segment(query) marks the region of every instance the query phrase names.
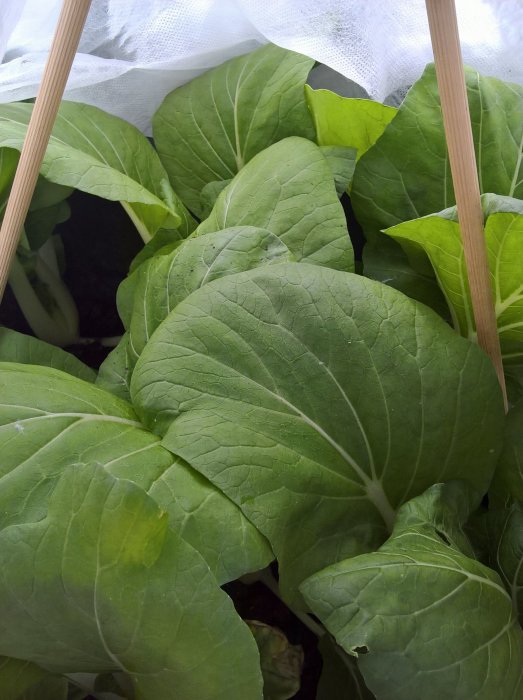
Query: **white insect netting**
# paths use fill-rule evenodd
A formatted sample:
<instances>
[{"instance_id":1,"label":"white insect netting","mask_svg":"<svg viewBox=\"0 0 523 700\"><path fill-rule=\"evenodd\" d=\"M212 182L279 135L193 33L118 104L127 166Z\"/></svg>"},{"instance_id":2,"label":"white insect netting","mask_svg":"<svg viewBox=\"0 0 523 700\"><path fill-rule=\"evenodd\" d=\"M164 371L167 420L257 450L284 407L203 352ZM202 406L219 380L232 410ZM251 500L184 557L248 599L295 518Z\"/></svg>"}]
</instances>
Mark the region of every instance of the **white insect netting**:
<instances>
[{"instance_id":1,"label":"white insect netting","mask_svg":"<svg viewBox=\"0 0 523 700\"><path fill-rule=\"evenodd\" d=\"M247 52L268 41L308 55L359 84L375 99L382 100L388 95L413 83L432 56L424 0L145 0L93 0L91 9L69 81L65 98L93 104L125 118L149 134L151 115L168 92L208 69L236 55ZM0 0L0 103L35 96L61 5L61 0ZM456 0L464 60L484 74L523 84L523 64L520 53L523 42L523 0Z\"/></svg>"}]
</instances>

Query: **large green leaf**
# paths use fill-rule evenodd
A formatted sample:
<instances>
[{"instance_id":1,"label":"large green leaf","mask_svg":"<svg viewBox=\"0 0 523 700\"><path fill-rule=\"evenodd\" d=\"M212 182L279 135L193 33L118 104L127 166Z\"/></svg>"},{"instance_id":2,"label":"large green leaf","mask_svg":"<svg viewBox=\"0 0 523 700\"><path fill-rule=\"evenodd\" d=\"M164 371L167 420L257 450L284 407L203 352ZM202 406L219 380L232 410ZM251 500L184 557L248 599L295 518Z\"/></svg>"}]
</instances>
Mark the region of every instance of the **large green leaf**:
<instances>
[{"instance_id":1,"label":"large green leaf","mask_svg":"<svg viewBox=\"0 0 523 700\"><path fill-rule=\"evenodd\" d=\"M297 260L347 270L353 269L353 252L347 230L345 216L336 192L332 171L320 148L311 142L297 137L289 137L267 149L253 158L220 194L210 215L197 229L198 235L231 227L248 225L266 229L279 236Z\"/></svg>"},{"instance_id":2,"label":"large green leaf","mask_svg":"<svg viewBox=\"0 0 523 700\"><path fill-rule=\"evenodd\" d=\"M95 371L66 351L31 336L17 332L0 326L0 361L47 366L55 368L89 382L93 382L96 377Z\"/></svg>"},{"instance_id":3,"label":"large green leaf","mask_svg":"<svg viewBox=\"0 0 523 700\"><path fill-rule=\"evenodd\" d=\"M361 555L330 567L312 577L302 585L302 591L313 609L345 650L358 656L360 668L367 684L378 700L438 700L451 697L455 700L491 700L495 698L520 700L523 689L523 634L513 610L511 599L496 573L474 559L461 529L476 498L470 499L465 485L454 483L438 484L400 509L392 536L377 552Z\"/></svg>"},{"instance_id":4,"label":"large green leaf","mask_svg":"<svg viewBox=\"0 0 523 700\"><path fill-rule=\"evenodd\" d=\"M504 361L523 364L523 269L519 261L523 258L523 214L499 211L488 215L485 225L485 236L495 312ZM445 296L457 330L466 337L475 339L475 327L462 240L458 222L449 218L455 216L455 212L445 212L445 217L434 215L403 223L386 230L386 233L402 244L408 246L407 251L413 245L423 249L431 262L439 284ZM499 205L513 209L518 208L523 212L521 201L502 198Z\"/></svg>"},{"instance_id":5,"label":"large green leaf","mask_svg":"<svg viewBox=\"0 0 523 700\"><path fill-rule=\"evenodd\" d=\"M145 239L150 237L163 225L168 224L171 228L181 225L189 215L171 188L167 175L157 155L143 134L129 123L94 107L77 103L63 102L60 108L41 169L42 175L51 182L75 188L106 199L120 201L124 204ZM26 102L0 105L0 146L21 150L33 106Z\"/></svg>"},{"instance_id":6,"label":"large green leaf","mask_svg":"<svg viewBox=\"0 0 523 700\"><path fill-rule=\"evenodd\" d=\"M112 477L102 466L82 463L66 468L51 495L46 518L5 528L0 533L0 652L37 662L56 672L124 670L131 676L139 700L172 700L174 694L187 700L262 700L262 684L256 647L252 635L236 614L231 600L219 589L203 558L168 526L167 516L144 491L128 480Z\"/></svg>"},{"instance_id":7,"label":"large green leaf","mask_svg":"<svg viewBox=\"0 0 523 700\"><path fill-rule=\"evenodd\" d=\"M134 286L132 313L129 325L129 346L128 357L134 365L153 332L177 304L198 288L218 278L255 268L261 265L292 260L288 249L281 239L268 231L248 226L242 226L227 229L189 239L170 254L150 259L135 272L136 280L125 280Z\"/></svg>"},{"instance_id":8,"label":"large green leaf","mask_svg":"<svg viewBox=\"0 0 523 700\"><path fill-rule=\"evenodd\" d=\"M430 65L408 93L397 114L373 147L358 162L353 182L352 199L357 218L368 235L401 222L437 212L455 203L453 192L434 65ZM523 196L523 163L521 157L523 138L523 87L480 75L474 70L467 68L465 73L479 174L481 191L516 197Z\"/></svg>"},{"instance_id":9,"label":"large green leaf","mask_svg":"<svg viewBox=\"0 0 523 700\"><path fill-rule=\"evenodd\" d=\"M273 45L268 45L246 55L231 60L178 88L166 97L153 119L153 132L156 146L174 187L190 210L201 215L200 192L207 183L231 178L255 155L270 145L288 136L295 135L313 139L314 131L305 102L303 91L307 76L314 63L312 59Z\"/></svg>"},{"instance_id":10,"label":"large green leaf","mask_svg":"<svg viewBox=\"0 0 523 700\"><path fill-rule=\"evenodd\" d=\"M152 495L169 514L173 527L189 542L200 550L218 579L223 582L264 566L272 559L272 553L266 542L232 502L186 464L161 447L157 438L141 426L129 404L94 386L53 369L24 365L1 363L0 368L0 446L4 456L0 470L2 485L0 492L0 527L43 518L47 510L47 501L59 476L68 465L77 462L95 462L104 465L113 476L130 480Z\"/></svg>"},{"instance_id":11,"label":"large green leaf","mask_svg":"<svg viewBox=\"0 0 523 700\"><path fill-rule=\"evenodd\" d=\"M374 144L397 113L397 109L371 100L343 97L329 90L321 89L315 90L306 84L305 89L306 99L313 118L316 134L317 143L321 146L340 145L357 149L357 160Z\"/></svg>"},{"instance_id":12,"label":"large green leaf","mask_svg":"<svg viewBox=\"0 0 523 700\"><path fill-rule=\"evenodd\" d=\"M333 561L378 547L393 524L395 508L437 480L458 477L470 480L483 493L488 486L500 446L503 412L500 389L490 362L478 348L456 334L431 311L387 287L360 277L316 266L289 263L233 275L206 285L179 304L156 331L135 367L130 389L141 419L164 437L163 444L184 458L234 500L268 538L280 562L283 586L287 596L303 578Z\"/></svg>"}]
</instances>

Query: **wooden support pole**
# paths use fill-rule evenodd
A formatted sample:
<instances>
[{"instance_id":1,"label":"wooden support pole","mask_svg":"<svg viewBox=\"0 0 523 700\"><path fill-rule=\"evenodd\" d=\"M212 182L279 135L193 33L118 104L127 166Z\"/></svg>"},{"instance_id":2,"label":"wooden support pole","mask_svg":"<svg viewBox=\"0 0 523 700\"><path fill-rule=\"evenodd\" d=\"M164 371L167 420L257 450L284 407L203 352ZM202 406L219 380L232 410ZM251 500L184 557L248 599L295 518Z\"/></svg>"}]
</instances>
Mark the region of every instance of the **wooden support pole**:
<instances>
[{"instance_id":1,"label":"wooden support pole","mask_svg":"<svg viewBox=\"0 0 523 700\"><path fill-rule=\"evenodd\" d=\"M47 62L45 68L21 153L19 162L6 208L0 234L0 302L3 295L21 232L31 200L47 145L74 58L89 9L91 0L64 0Z\"/></svg>"},{"instance_id":2,"label":"wooden support pole","mask_svg":"<svg viewBox=\"0 0 523 700\"><path fill-rule=\"evenodd\" d=\"M458 218L462 237L478 343L490 357L496 370L507 408L506 388L488 264L478 177L468 102L463 67L454 0L426 0L426 5L431 37L453 183L457 205Z\"/></svg>"}]
</instances>

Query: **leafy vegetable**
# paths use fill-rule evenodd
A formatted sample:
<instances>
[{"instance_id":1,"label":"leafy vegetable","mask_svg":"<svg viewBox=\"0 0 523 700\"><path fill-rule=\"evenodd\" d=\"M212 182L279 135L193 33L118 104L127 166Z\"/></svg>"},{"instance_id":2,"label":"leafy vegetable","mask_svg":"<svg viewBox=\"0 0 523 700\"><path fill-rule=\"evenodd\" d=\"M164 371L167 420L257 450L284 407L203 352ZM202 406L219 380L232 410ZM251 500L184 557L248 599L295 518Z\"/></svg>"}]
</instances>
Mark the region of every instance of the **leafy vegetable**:
<instances>
[{"instance_id":1,"label":"leafy vegetable","mask_svg":"<svg viewBox=\"0 0 523 700\"><path fill-rule=\"evenodd\" d=\"M319 148L307 140L295 137L290 137L270 147L252 159L220 194L210 215L197 229L198 234L207 233L230 227L248 225L266 229L279 236L297 260L345 270L353 269L353 254L342 207L339 203L330 166Z\"/></svg>"},{"instance_id":2,"label":"leafy vegetable","mask_svg":"<svg viewBox=\"0 0 523 700\"><path fill-rule=\"evenodd\" d=\"M355 557L330 567L312 577L302 585L302 590L313 610L324 622L345 650L358 656L359 665L367 684L378 700L422 697L428 700L444 697L467 700L471 697L488 700L493 697L520 698L523 686L521 660L523 652L523 633L517 622L510 598L496 573L474 560L461 529L476 499L468 494L464 484L450 484L432 486L426 493L403 506L399 513L391 538L376 552Z\"/></svg>"},{"instance_id":3,"label":"leafy vegetable","mask_svg":"<svg viewBox=\"0 0 523 700\"><path fill-rule=\"evenodd\" d=\"M303 264L283 264L234 275L208 284L179 304L153 335L139 359L131 383L131 397L143 421L164 437L163 444L195 467L227 495L268 538L279 561L285 597L296 600L293 592L302 579L331 562L378 547L392 526L396 507L438 480L460 477L471 480L480 493L486 491L500 446L503 413L499 388L490 363L478 349L457 336L436 315L394 291L354 275Z\"/></svg>"},{"instance_id":4,"label":"leafy vegetable","mask_svg":"<svg viewBox=\"0 0 523 700\"><path fill-rule=\"evenodd\" d=\"M314 63L312 59L269 44L247 55L230 60L169 94L154 117L153 132L156 146L174 187L188 208L197 215L201 215L200 191L210 182L230 179L260 151L288 136L301 136L312 139L314 133L303 95L303 88L308 74Z\"/></svg>"},{"instance_id":5,"label":"leafy vegetable","mask_svg":"<svg viewBox=\"0 0 523 700\"><path fill-rule=\"evenodd\" d=\"M222 66L168 95L154 122L159 155L134 127L91 107L65 103L57 122L23 235L11 282L39 333L63 343L78 335L74 309L60 280L61 255L53 227L68 214L67 197L73 187L123 203L146 242L118 290L117 304L126 332L97 375L65 353L34 339L0 329L0 533L0 693L9 700L172 700L284 700L298 690L302 656L277 630L257 621L244 625L219 586L247 573L279 595L319 638L324 664L317 698L349 697L381 700L522 698L523 551L522 400L505 420L497 377L487 357L476 347L433 67L429 67L397 111L367 100L345 99L323 90L302 88L313 60L271 45ZM467 78L482 190L494 298L512 397L523 396L521 260L523 233L521 154L523 89L469 72ZM30 113L30 104L0 105L0 209L2 213ZM387 286L352 274L354 257L340 196L348 191L367 242L364 271L431 305L442 317ZM171 187L169 177L189 208L202 219L198 226ZM279 581L266 568L276 555ZM464 339L445 323L451 317Z\"/></svg>"},{"instance_id":6,"label":"leafy vegetable","mask_svg":"<svg viewBox=\"0 0 523 700\"><path fill-rule=\"evenodd\" d=\"M130 675L138 697L171 700L173 691L186 700L261 698L261 681L254 639L235 613L230 599L220 591L201 556L168 527L167 517L150 497L129 481L110 476L102 466L83 463L65 469L49 501L47 516L38 522L30 521L0 531L0 609L0 650L5 653L38 662L55 671L121 669ZM235 664L229 664L233 648Z\"/></svg>"}]
</instances>

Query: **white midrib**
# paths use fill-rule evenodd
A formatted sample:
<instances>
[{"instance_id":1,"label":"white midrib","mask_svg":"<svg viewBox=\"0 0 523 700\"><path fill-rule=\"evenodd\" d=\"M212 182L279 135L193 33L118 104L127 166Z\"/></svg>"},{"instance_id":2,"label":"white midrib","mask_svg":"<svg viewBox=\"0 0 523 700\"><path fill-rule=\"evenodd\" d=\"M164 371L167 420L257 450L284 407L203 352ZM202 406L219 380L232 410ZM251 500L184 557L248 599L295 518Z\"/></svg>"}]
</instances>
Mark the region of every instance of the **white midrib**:
<instances>
[{"instance_id":1,"label":"white midrib","mask_svg":"<svg viewBox=\"0 0 523 700\"><path fill-rule=\"evenodd\" d=\"M105 414L87 414L78 412L42 412L41 414L19 419L2 425L0 427L1 428L18 424L22 424L30 421L50 419L65 417L79 418L84 422L97 421L118 423L141 429L143 429L143 425L137 421L132 420ZM27 407L19 407L23 408Z\"/></svg>"},{"instance_id":2,"label":"white midrib","mask_svg":"<svg viewBox=\"0 0 523 700\"><path fill-rule=\"evenodd\" d=\"M390 504L383 488L381 480L375 480L370 478L349 453L348 453L320 426L299 409L280 395L270 392L274 396L287 406L294 412L308 425L313 429L332 446L335 450L352 468L361 480L367 492L367 497L373 504L381 515L390 532L392 528L395 518L395 512Z\"/></svg>"}]
</instances>

